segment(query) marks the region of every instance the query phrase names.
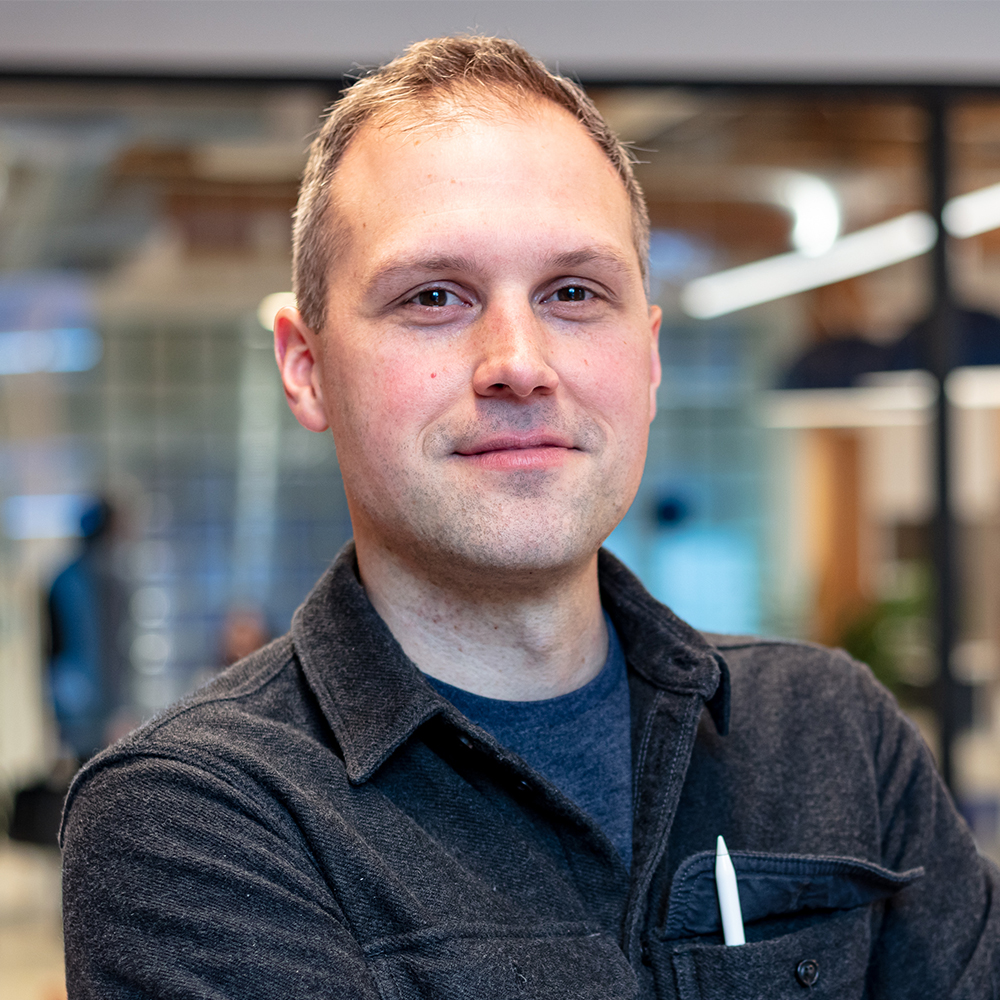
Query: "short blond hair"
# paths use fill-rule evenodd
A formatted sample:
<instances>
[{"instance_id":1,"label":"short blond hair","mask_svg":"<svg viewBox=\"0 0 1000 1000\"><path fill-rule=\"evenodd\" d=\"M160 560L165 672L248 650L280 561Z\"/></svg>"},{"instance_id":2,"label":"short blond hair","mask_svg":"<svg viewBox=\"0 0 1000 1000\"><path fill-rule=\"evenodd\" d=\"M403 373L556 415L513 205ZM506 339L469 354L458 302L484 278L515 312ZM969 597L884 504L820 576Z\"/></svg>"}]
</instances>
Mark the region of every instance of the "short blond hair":
<instances>
[{"instance_id":1,"label":"short blond hair","mask_svg":"<svg viewBox=\"0 0 1000 1000\"><path fill-rule=\"evenodd\" d=\"M355 82L332 107L311 147L294 218L293 243L293 288L300 311L307 325L319 332L325 325L327 278L337 252L342 248L346 234L344 224L338 224L331 206L331 180L351 140L367 122L389 125L413 120L415 114L430 118L427 106L437 101L440 120L456 119L456 101L445 111L448 97L460 93L473 99L463 111L471 114L501 102L516 111L532 98L553 102L571 113L608 157L625 186L631 206L633 238L644 278L646 273L649 239L649 224L645 198L633 174L631 153L617 138L579 84L551 72L514 41L482 36L457 36L425 40L411 45L401 56Z\"/></svg>"}]
</instances>

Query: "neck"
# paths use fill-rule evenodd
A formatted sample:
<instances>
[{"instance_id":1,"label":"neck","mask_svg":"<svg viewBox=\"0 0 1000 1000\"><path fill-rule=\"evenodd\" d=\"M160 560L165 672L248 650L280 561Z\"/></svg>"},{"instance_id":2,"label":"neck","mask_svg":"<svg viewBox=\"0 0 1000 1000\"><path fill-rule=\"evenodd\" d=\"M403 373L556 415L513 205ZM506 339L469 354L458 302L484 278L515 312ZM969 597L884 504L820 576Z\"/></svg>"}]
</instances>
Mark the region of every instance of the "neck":
<instances>
[{"instance_id":1,"label":"neck","mask_svg":"<svg viewBox=\"0 0 1000 1000\"><path fill-rule=\"evenodd\" d=\"M453 582L430 577L384 548L356 539L359 570L368 597L407 655L425 674L477 695L507 700L539 700L565 694L582 686L599 673L607 657L608 638L600 601L596 553L582 564L526 586L523 577L506 583L496 572L485 571L480 587L468 574Z\"/></svg>"}]
</instances>

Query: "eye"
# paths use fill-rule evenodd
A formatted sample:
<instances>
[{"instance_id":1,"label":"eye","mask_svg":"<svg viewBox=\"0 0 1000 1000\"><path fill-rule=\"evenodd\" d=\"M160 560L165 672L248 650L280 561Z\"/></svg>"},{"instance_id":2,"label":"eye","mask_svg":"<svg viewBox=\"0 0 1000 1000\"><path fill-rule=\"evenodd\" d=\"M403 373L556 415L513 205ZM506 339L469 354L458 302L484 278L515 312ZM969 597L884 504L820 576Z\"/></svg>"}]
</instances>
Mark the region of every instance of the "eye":
<instances>
[{"instance_id":1,"label":"eye","mask_svg":"<svg viewBox=\"0 0 1000 1000\"><path fill-rule=\"evenodd\" d=\"M554 297L557 301L570 302L575 302L584 301L592 297L594 293L586 287L574 284L570 284L559 288L555 293Z\"/></svg>"},{"instance_id":2,"label":"eye","mask_svg":"<svg viewBox=\"0 0 1000 1000\"><path fill-rule=\"evenodd\" d=\"M410 301L419 306L438 308L451 305L459 304L461 301L455 293L441 288L428 288L417 293Z\"/></svg>"}]
</instances>

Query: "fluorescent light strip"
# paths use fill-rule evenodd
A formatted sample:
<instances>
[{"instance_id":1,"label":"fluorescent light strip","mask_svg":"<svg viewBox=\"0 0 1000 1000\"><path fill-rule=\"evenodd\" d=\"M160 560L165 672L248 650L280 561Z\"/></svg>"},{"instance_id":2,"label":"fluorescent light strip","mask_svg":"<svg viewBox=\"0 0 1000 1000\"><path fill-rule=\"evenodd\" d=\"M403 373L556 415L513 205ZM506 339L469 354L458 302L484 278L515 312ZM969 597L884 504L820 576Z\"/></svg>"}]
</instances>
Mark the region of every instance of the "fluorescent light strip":
<instances>
[{"instance_id":1,"label":"fluorescent light strip","mask_svg":"<svg viewBox=\"0 0 1000 1000\"><path fill-rule=\"evenodd\" d=\"M943 220L946 230L952 235L959 238L965 238L980 234L1000 227L1000 183L950 199L943 210Z\"/></svg>"},{"instance_id":2,"label":"fluorescent light strip","mask_svg":"<svg viewBox=\"0 0 1000 1000\"><path fill-rule=\"evenodd\" d=\"M945 390L950 403L962 409L1000 409L1000 366L974 366L954 369L945 381Z\"/></svg>"},{"instance_id":3,"label":"fluorescent light strip","mask_svg":"<svg viewBox=\"0 0 1000 1000\"><path fill-rule=\"evenodd\" d=\"M826 389L774 390L763 394L759 417L764 427L784 429L911 426L927 425L937 395L934 381L926 372L915 370L886 373L871 373L868 384L846 388ZM954 369L945 381L945 392L950 403L961 410L1000 410L1000 366L969 366Z\"/></svg>"},{"instance_id":4,"label":"fluorescent light strip","mask_svg":"<svg viewBox=\"0 0 1000 1000\"><path fill-rule=\"evenodd\" d=\"M680 299L682 309L694 318L708 319L877 270L922 255L934 245L936 228L930 216L923 212L915 211L878 225L855 232L835 242L826 253L816 257L794 252L765 259L694 280L683 288ZM968 238L1000 227L1000 183L948 200L943 212L945 229L955 238Z\"/></svg>"},{"instance_id":5,"label":"fluorescent light strip","mask_svg":"<svg viewBox=\"0 0 1000 1000\"><path fill-rule=\"evenodd\" d=\"M900 384L896 385L876 385L831 389L774 390L763 395L760 419L764 427L783 429L913 426L925 425L930 417L930 408L936 397L934 390L925 386Z\"/></svg>"},{"instance_id":6,"label":"fluorescent light strip","mask_svg":"<svg viewBox=\"0 0 1000 1000\"><path fill-rule=\"evenodd\" d=\"M936 225L926 212L914 211L886 222L855 232L836 241L827 252L819 256L808 256L795 252L768 258L691 281L683 289L680 299L683 310L694 318L708 319L867 273L923 254L933 246L936 238Z\"/></svg>"}]
</instances>

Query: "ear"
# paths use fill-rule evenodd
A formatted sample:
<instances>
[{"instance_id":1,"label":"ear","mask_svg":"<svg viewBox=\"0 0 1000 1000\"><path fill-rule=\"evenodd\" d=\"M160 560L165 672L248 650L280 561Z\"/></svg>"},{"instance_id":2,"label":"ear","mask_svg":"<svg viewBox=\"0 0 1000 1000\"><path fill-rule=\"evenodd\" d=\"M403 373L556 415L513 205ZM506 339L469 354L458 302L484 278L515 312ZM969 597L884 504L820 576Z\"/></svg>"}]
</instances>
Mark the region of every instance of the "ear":
<instances>
[{"instance_id":1,"label":"ear","mask_svg":"<svg viewBox=\"0 0 1000 1000\"><path fill-rule=\"evenodd\" d=\"M660 384L662 376L661 363L658 344L659 333L662 320L662 309L656 305L651 305L649 311L649 315L651 339L650 348L651 353L650 382L650 422L654 420L657 410L657 390Z\"/></svg>"},{"instance_id":2,"label":"ear","mask_svg":"<svg viewBox=\"0 0 1000 1000\"><path fill-rule=\"evenodd\" d=\"M325 431L329 426L323 401L319 366L317 362L319 347L318 337L304 322L298 310L286 307L279 310L274 320L274 337L275 355L289 406L301 425L312 431L319 432Z\"/></svg>"}]
</instances>

